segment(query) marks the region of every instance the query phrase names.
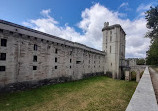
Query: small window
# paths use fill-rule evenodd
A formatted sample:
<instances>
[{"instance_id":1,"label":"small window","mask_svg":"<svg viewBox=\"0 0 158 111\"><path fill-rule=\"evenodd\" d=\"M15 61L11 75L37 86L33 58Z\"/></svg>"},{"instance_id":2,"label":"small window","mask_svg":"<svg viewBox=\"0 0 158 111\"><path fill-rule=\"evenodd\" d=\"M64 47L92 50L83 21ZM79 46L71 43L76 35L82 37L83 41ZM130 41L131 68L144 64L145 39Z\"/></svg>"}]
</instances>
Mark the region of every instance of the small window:
<instances>
[{"instance_id":1,"label":"small window","mask_svg":"<svg viewBox=\"0 0 158 111\"><path fill-rule=\"evenodd\" d=\"M37 66L33 66L33 70L37 70Z\"/></svg>"},{"instance_id":2,"label":"small window","mask_svg":"<svg viewBox=\"0 0 158 111\"><path fill-rule=\"evenodd\" d=\"M55 49L55 53L57 54L58 53L58 49Z\"/></svg>"},{"instance_id":3,"label":"small window","mask_svg":"<svg viewBox=\"0 0 158 111\"><path fill-rule=\"evenodd\" d=\"M111 52L111 45L110 47L110 54Z\"/></svg>"},{"instance_id":4,"label":"small window","mask_svg":"<svg viewBox=\"0 0 158 111\"><path fill-rule=\"evenodd\" d=\"M38 45L34 44L34 51L37 51L37 46Z\"/></svg>"},{"instance_id":5,"label":"small window","mask_svg":"<svg viewBox=\"0 0 158 111\"><path fill-rule=\"evenodd\" d=\"M57 62L57 57L55 57L55 62Z\"/></svg>"},{"instance_id":6,"label":"small window","mask_svg":"<svg viewBox=\"0 0 158 111\"><path fill-rule=\"evenodd\" d=\"M112 62L111 65L112 67Z\"/></svg>"},{"instance_id":7,"label":"small window","mask_svg":"<svg viewBox=\"0 0 158 111\"><path fill-rule=\"evenodd\" d=\"M70 51L70 55L72 55L72 51Z\"/></svg>"},{"instance_id":8,"label":"small window","mask_svg":"<svg viewBox=\"0 0 158 111\"><path fill-rule=\"evenodd\" d=\"M5 71L5 66L0 66L0 71Z\"/></svg>"},{"instance_id":9,"label":"small window","mask_svg":"<svg viewBox=\"0 0 158 111\"><path fill-rule=\"evenodd\" d=\"M7 45L7 40L5 39L1 39L1 46L2 46L6 47Z\"/></svg>"},{"instance_id":10,"label":"small window","mask_svg":"<svg viewBox=\"0 0 158 111\"><path fill-rule=\"evenodd\" d=\"M110 41L112 41L112 36L110 36Z\"/></svg>"},{"instance_id":11,"label":"small window","mask_svg":"<svg viewBox=\"0 0 158 111\"><path fill-rule=\"evenodd\" d=\"M70 59L70 64L72 61L72 59Z\"/></svg>"},{"instance_id":12,"label":"small window","mask_svg":"<svg viewBox=\"0 0 158 111\"><path fill-rule=\"evenodd\" d=\"M0 53L0 60L6 60L6 53Z\"/></svg>"},{"instance_id":13,"label":"small window","mask_svg":"<svg viewBox=\"0 0 158 111\"><path fill-rule=\"evenodd\" d=\"M76 61L76 64L80 64L82 62L80 61Z\"/></svg>"},{"instance_id":14,"label":"small window","mask_svg":"<svg viewBox=\"0 0 158 111\"><path fill-rule=\"evenodd\" d=\"M57 69L57 66L55 66L55 69Z\"/></svg>"},{"instance_id":15,"label":"small window","mask_svg":"<svg viewBox=\"0 0 158 111\"><path fill-rule=\"evenodd\" d=\"M71 70L71 65L70 68Z\"/></svg>"},{"instance_id":16,"label":"small window","mask_svg":"<svg viewBox=\"0 0 158 111\"><path fill-rule=\"evenodd\" d=\"M33 62L37 62L37 56L33 56Z\"/></svg>"},{"instance_id":17,"label":"small window","mask_svg":"<svg viewBox=\"0 0 158 111\"><path fill-rule=\"evenodd\" d=\"M110 35L112 35L112 31L110 31Z\"/></svg>"}]
</instances>

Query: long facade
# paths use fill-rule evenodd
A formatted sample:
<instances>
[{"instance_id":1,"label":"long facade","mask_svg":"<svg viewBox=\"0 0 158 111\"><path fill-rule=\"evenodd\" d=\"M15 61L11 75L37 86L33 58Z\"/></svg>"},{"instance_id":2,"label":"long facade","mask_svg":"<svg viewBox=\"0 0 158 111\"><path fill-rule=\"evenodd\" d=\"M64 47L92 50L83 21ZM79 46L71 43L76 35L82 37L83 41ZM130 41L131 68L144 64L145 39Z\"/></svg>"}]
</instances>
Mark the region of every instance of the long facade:
<instances>
[{"instance_id":1,"label":"long facade","mask_svg":"<svg viewBox=\"0 0 158 111\"><path fill-rule=\"evenodd\" d=\"M31 82L35 82L43 80L53 80L55 79L61 81L57 78L65 78L71 80L76 80L81 79L87 76L94 75L102 74L106 74L107 71L111 71L113 73L118 73L118 77L120 72L118 72L120 64L120 60L124 58L124 54L125 54L124 50L119 50L125 47L124 40L119 48L115 45L120 41L113 43L115 44L109 43L110 45L106 47L110 48L110 46L118 48L118 52L115 56L109 54L108 50L112 50L105 47L105 36L103 31L103 51L101 51L91 48L79 43L73 42L51 35L35 30L28 28L12 23L6 21L0 20L0 77L0 88L10 84L15 83ZM123 31L116 28L113 32L118 31ZM115 79L117 75L113 74ZM122 54L122 56L116 56ZM115 40L114 38L113 36L113 40ZM66 81L68 80L63 80ZM121 39L121 35L120 36Z\"/></svg>"},{"instance_id":2,"label":"long facade","mask_svg":"<svg viewBox=\"0 0 158 111\"><path fill-rule=\"evenodd\" d=\"M4 86L10 83L14 83L26 81L36 81L46 79L64 77L70 78L73 80L81 79L84 75L85 76L89 74L104 73L104 63L105 53L101 51L91 48L81 44L69 41L47 34L34 30L21 26L8 22L0 20L0 44L1 42L0 51L0 86Z\"/></svg>"}]
</instances>

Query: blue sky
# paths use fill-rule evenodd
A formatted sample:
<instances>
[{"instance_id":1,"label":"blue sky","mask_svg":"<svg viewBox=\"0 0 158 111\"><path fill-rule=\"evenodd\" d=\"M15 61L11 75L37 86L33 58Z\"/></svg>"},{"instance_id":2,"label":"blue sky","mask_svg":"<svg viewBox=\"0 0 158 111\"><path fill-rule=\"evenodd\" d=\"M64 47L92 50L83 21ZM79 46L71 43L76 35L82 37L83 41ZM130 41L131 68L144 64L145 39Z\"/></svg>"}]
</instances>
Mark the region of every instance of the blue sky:
<instances>
[{"instance_id":1,"label":"blue sky","mask_svg":"<svg viewBox=\"0 0 158 111\"><path fill-rule=\"evenodd\" d=\"M117 23L121 24L127 34L126 41L126 57L145 57L145 53L148 48L149 44L149 40L144 38L144 35L147 30L145 26L146 22L144 18L144 11L148 10L151 5L153 6L157 5L158 2L154 0L1 0L0 15L0 19L1 19L22 25L54 35L73 41L82 43L88 46L101 50L102 42L102 34L101 30L104 22L109 21L111 25Z\"/></svg>"}]
</instances>

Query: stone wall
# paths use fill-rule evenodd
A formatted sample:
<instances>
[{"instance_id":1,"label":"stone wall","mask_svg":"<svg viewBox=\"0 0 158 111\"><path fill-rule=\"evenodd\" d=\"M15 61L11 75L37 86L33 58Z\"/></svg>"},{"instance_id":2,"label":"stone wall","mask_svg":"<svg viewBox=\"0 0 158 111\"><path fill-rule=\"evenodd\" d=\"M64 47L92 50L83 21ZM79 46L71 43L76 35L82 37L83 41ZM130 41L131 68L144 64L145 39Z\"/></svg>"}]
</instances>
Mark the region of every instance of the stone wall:
<instances>
[{"instance_id":1,"label":"stone wall","mask_svg":"<svg viewBox=\"0 0 158 111\"><path fill-rule=\"evenodd\" d=\"M92 75L96 75L101 73L104 74L105 53L101 51L91 48L81 44L62 39L48 34L44 33L31 29L21 26L15 24L0 20L0 43L5 39L7 44L4 46L1 44L0 49L0 54L5 53L6 55L6 60L0 60L0 66L2 69L0 72L0 88L10 84L14 83L21 83L23 82L28 84L28 82L36 81L47 80L53 80L59 78L67 78L67 80L77 80ZM2 72L4 66L5 70Z\"/></svg>"}]
</instances>

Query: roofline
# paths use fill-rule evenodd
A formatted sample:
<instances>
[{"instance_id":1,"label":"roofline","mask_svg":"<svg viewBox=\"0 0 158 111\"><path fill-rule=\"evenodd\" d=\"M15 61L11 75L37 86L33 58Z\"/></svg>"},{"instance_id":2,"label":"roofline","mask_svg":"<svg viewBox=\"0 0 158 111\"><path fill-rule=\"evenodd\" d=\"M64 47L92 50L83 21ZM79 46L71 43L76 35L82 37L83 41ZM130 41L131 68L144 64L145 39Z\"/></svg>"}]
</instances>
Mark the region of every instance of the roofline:
<instances>
[{"instance_id":1,"label":"roofline","mask_svg":"<svg viewBox=\"0 0 158 111\"><path fill-rule=\"evenodd\" d=\"M47 36L48 37L56 39L67 42L78 45L85 46L83 47L88 48L99 52L103 54L104 53L106 53L100 50L95 49L91 47L89 47L83 44L77 42L73 42L59 37L45 33L37 30L33 29L20 25L10 22L0 19L0 23L11 26L25 30L30 31L34 33L35 33ZM77 47L75 46L73 45L73 47ZM96 51L95 53L97 53Z\"/></svg>"}]
</instances>

